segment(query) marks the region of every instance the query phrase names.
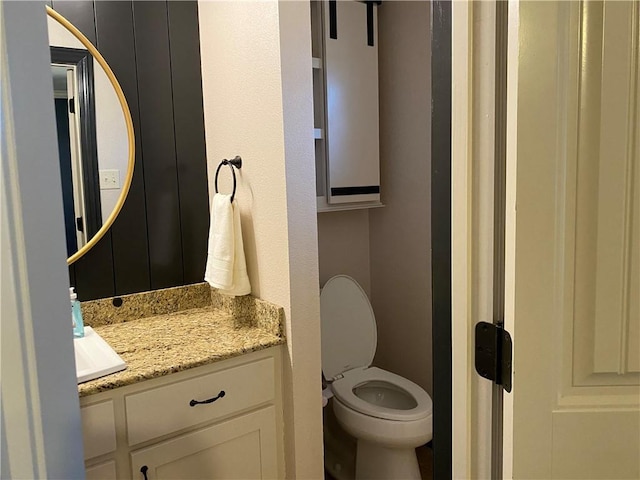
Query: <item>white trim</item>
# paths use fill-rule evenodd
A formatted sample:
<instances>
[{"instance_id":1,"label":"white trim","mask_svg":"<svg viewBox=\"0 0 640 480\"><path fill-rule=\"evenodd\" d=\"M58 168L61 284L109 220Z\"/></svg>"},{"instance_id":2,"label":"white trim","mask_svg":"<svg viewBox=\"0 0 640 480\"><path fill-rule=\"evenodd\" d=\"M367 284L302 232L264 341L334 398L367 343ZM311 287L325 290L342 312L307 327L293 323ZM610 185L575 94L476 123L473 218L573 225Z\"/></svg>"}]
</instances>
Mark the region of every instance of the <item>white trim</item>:
<instances>
[{"instance_id":1,"label":"white trim","mask_svg":"<svg viewBox=\"0 0 640 480\"><path fill-rule=\"evenodd\" d=\"M470 349L471 407L471 474L473 478L492 478L493 416L493 384L476 373L474 363L475 349L475 327L478 322L494 323L494 240L495 195L496 135L496 45L497 7L495 1L484 1L473 5L472 59L471 146L471 165L470 205L472 226L468 238L472 261L469 275L471 316L468 326L471 345Z\"/></svg>"},{"instance_id":2,"label":"white trim","mask_svg":"<svg viewBox=\"0 0 640 480\"><path fill-rule=\"evenodd\" d=\"M470 312L470 249L469 241L471 230L469 204L469 178L471 158L470 139L471 104L470 106L472 55L471 34L472 4L465 2L452 2L452 169L451 174L452 192L452 340L452 475L454 479L471 478L470 461L470 437L471 433L470 412L471 405L470 366L471 340L469 336Z\"/></svg>"},{"instance_id":3,"label":"white trim","mask_svg":"<svg viewBox=\"0 0 640 480\"><path fill-rule=\"evenodd\" d=\"M25 281L20 274L25 255L23 243L14 241L22 236L21 222L15 212L21 210L15 206L16 194L11 187L15 180L6 175L4 167L0 173L1 181L0 212L1 249L0 260L2 309L1 313L2 325L2 385L12 385L1 389L1 408L3 428L3 450L8 458L3 459L2 476L10 478L46 478L46 470L43 455L43 439L38 396L35 362L35 351L31 321L20 321L30 317L28 290L24 288ZM10 122L3 117L2 154L3 164L7 165L16 162ZM6 111L7 105L4 87L2 109ZM8 85L2 74L2 86ZM4 54L0 63L5 67Z\"/></svg>"},{"instance_id":4,"label":"white trim","mask_svg":"<svg viewBox=\"0 0 640 480\"><path fill-rule=\"evenodd\" d=\"M519 0L509 0L507 68L507 97L506 170L505 227L505 329L510 332L513 344L513 351L515 351L515 243L516 209L517 137L517 115L519 35ZM513 393L503 395L503 479L509 479L513 478ZM514 373L513 388L517 388L517 380Z\"/></svg>"},{"instance_id":5,"label":"white trim","mask_svg":"<svg viewBox=\"0 0 640 480\"><path fill-rule=\"evenodd\" d=\"M493 252L495 133L495 63L496 1L481 2L453 2L452 9L452 290L452 370L453 423L452 428L453 445L452 466L453 478L490 478L492 451L492 384L475 373L474 356L474 332L477 322L493 322Z\"/></svg>"},{"instance_id":6,"label":"white trim","mask_svg":"<svg viewBox=\"0 0 640 480\"><path fill-rule=\"evenodd\" d=\"M1 136L0 201L1 254L2 378L1 404L2 428L1 443L2 460L1 475L8 478L81 478L84 474L79 404L75 374L63 221L59 164L57 157L55 126L45 6L43 2L0 2L0 56L2 132Z\"/></svg>"},{"instance_id":7,"label":"white trim","mask_svg":"<svg viewBox=\"0 0 640 480\"><path fill-rule=\"evenodd\" d=\"M26 257L17 172L16 142L12 114L9 71L5 37L6 33L4 8L0 8L0 44L4 47L0 52L0 73L2 121L0 187L0 248L0 264L1 276L0 285L2 332L1 330L2 371L1 410L3 452L8 458L3 459L2 473L13 478L46 478L46 465L44 459L42 424L39 412L40 399L38 394L32 324L27 281L24 277Z\"/></svg>"}]
</instances>

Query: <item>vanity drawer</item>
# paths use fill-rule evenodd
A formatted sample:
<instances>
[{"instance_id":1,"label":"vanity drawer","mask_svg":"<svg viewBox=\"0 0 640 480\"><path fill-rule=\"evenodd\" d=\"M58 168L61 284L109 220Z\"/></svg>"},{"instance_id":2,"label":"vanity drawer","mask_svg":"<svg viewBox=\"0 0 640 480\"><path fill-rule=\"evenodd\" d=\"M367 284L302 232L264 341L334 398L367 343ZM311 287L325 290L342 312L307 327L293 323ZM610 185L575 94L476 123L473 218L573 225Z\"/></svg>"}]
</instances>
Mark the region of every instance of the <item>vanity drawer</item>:
<instances>
[{"instance_id":1,"label":"vanity drawer","mask_svg":"<svg viewBox=\"0 0 640 480\"><path fill-rule=\"evenodd\" d=\"M113 404L112 400L81 407L81 416L83 436L84 454L84 459L89 459L112 452L116 449L116 431Z\"/></svg>"},{"instance_id":2,"label":"vanity drawer","mask_svg":"<svg viewBox=\"0 0 640 480\"><path fill-rule=\"evenodd\" d=\"M272 357L151 389L126 396L125 403L129 445L135 445L195 425L233 414L260 404L271 401L275 398L274 360ZM218 396L223 390L225 395L210 403L192 405L192 400L201 402Z\"/></svg>"}]
</instances>

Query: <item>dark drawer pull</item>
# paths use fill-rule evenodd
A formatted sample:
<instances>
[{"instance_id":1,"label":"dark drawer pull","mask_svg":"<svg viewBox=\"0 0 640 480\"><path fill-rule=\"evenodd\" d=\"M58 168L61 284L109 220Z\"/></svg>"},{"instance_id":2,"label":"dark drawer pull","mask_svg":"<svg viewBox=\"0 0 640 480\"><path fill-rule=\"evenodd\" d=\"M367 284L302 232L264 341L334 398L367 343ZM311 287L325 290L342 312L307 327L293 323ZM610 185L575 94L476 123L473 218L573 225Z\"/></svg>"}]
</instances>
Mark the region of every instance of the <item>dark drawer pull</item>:
<instances>
[{"instance_id":1,"label":"dark drawer pull","mask_svg":"<svg viewBox=\"0 0 640 480\"><path fill-rule=\"evenodd\" d=\"M145 465L141 467L140 471L143 475L144 476L144 480L148 480L147 474L148 468L149 467Z\"/></svg>"},{"instance_id":2,"label":"dark drawer pull","mask_svg":"<svg viewBox=\"0 0 640 480\"><path fill-rule=\"evenodd\" d=\"M202 401L191 400L189 403L190 406L193 407L200 404L209 404L214 402L220 398L224 397L225 395L225 391L220 391L220 393L216 396L206 400Z\"/></svg>"}]
</instances>

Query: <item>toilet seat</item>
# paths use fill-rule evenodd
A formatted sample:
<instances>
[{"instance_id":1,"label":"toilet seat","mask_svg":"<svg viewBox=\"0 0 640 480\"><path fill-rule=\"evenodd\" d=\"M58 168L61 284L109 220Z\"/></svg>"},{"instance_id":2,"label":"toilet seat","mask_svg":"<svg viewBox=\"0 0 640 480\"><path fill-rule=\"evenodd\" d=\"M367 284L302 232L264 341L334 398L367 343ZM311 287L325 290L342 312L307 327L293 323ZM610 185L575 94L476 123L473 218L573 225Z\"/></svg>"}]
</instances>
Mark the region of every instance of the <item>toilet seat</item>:
<instances>
[{"instance_id":1,"label":"toilet seat","mask_svg":"<svg viewBox=\"0 0 640 480\"><path fill-rule=\"evenodd\" d=\"M352 409L369 416L384 419L398 421L412 421L422 419L432 415L433 411L432 399L420 386L403 377L375 367L356 369L345 373L343 378L339 378L332 383L332 389L336 398L341 402ZM403 390L415 400L417 404L414 408L404 410L388 408L370 403L354 394L355 388L372 382L382 382Z\"/></svg>"},{"instance_id":2,"label":"toilet seat","mask_svg":"<svg viewBox=\"0 0 640 480\"><path fill-rule=\"evenodd\" d=\"M327 380L332 381L332 390L340 402L358 412L376 418L399 421L411 421L427 418L433 411L431 398L420 386L403 377L375 367L370 367L375 354L377 337L375 317L366 293L354 279L345 275L338 275L328 280L321 293L322 361L323 372ZM414 399L417 404L414 408L404 410L386 407L368 402L354 393L355 388L373 382L389 383L390 388L403 391Z\"/></svg>"}]
</instances>

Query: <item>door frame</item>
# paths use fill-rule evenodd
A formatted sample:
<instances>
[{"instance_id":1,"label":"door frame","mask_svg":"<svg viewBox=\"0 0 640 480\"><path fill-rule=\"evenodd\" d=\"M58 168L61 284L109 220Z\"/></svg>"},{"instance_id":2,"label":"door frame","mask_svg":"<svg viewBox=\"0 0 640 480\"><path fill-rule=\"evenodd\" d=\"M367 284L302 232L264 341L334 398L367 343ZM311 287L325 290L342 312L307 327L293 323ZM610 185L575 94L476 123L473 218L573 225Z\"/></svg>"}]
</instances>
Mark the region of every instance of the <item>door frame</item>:
<instances>
[{"instance_id":1,"label":"door frame","mask_svg":"<svg viewBox=\"0 0 640 480\"><path fill-rule=\"evenodd\" d=\"M433 478L452 478L452 410L452 370L451 313L452 303L451 262L452 256L451 233L451 97L451 22L452 2L448 0L432 0L431 5L431 89L432 107L431 130L431 204L432 326L433 402Z\"/></svg>"},{"instance_id":2,"label":"door frame","mask_svg":"<svg viewBox=\"0 0 640 480\"><path fill-rule=\"evenodd\" d=\"M77 92L78 97L75 101L75 107L79 113L80 159L82 166L82 181L85 210L85 217L83 221L84 230L87 241L93 237L103 225L102 216L99 177L99 167L97 145L95 100L94 75L94 58L88 50L75 48L50 46L51 64L76 66ZM81 247L68 255L72 257Z\"/></svg>"},{"instance_id":3,"label":"door frame","mask_svg":"<svg viewBox=\"0 0 640 480\"><path fill-rule=\"evenodd\" d=\"M453 2L452 17L452 162L451 185L452 314L451 331L452 357L452 406L455 413L452 425L452 478L511 478L510 422L513 396L505 393L503 405L494 405L495 394L501 395L501 391L494 392L494 384L476 374L474 359L474 328L479 321L494 323L497 315L502 315L494 300L494 277L501 274L498 270L505 266L505 316L510 316L509 283L513 279L509 274L509 243L513 221L507 215L505 232L506 262L499 259L500 252L494 249L494 240L499 241L500 231L494 231L495 225L502 229L496 207L509 212L515 197L515 183L508 178L513 172L513 157L509 138L514 128L507 129L505 206L500 206L502 199L496 197L496 182L503 181L496 172L501 102L504 98L497 80L496 66L500 53L496 47L498 32L504 33L504 29L497 28L499 17L496 6L498 0L482 2ZM507 57L507 85L511 88L514 69L512 60L517 51L517 29L518 11L517 0L508 2ZM507 89L507 117L510 113L514 92ZM496 420L504 421L502 428Z\"/></svg>"},{"instance_id":4,"label":"door frame","mask_svg":"<svg viewBox=\"0 0 640 480\"><path fill-rule=\"evenodd\" d=\"M469 147L470 127L471 51L472 31L471 27L472 9L471 5L463 2L454 2L452 10L452 72L451 76L452 90L451 104L452 116L451 149L451 249L452 253L451 266L452 310L451 314L452 374L452 409L456 412L452 422L452 478L471 478L471 428L470 375L471 341L469 337L470 311L469 299L470 295L469 286L470 257L468 241L470 234L469 205L469 170L471 166L471 156Z\"/></svg>"},{"instance_id":5,"label":"door frame","mask_svg":"<svg viewBox=\"0 0 640 480\"><path fill-rule=\"evenodd\" d=\"M2 125L0 137L0 207L1 319L2 380L4 388L0 389L0 475L5 478L84 478L82 430L75 372L64 235L59 164L57 157L55 124L45 8L43 2L0 2L0 73Z\"/></svg>"}]
</instances>

